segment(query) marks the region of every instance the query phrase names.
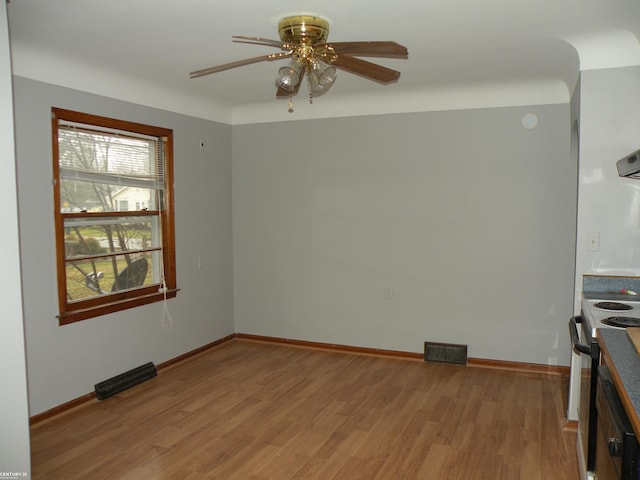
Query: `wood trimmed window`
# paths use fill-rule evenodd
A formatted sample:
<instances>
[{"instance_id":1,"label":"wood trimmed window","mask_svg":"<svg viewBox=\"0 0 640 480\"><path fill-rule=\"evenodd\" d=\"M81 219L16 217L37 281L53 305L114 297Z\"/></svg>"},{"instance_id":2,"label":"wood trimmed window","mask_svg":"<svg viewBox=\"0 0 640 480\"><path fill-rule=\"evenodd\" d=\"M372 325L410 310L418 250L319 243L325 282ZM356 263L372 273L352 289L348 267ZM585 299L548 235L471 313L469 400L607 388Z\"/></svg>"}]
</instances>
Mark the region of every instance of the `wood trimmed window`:
<instances>
[{"instance_id":1,"label":"wood trimmed window","mask_svg":"<svg viewBox=\"0 0 640 480\"><path fill-rule=\"evenodd\" d=\"M173 130L56 108L52 108L53 173L59 308L59 321L61 325L175 297L177 292L176 282L173 177Z\"/></svg>"}]
</instances>

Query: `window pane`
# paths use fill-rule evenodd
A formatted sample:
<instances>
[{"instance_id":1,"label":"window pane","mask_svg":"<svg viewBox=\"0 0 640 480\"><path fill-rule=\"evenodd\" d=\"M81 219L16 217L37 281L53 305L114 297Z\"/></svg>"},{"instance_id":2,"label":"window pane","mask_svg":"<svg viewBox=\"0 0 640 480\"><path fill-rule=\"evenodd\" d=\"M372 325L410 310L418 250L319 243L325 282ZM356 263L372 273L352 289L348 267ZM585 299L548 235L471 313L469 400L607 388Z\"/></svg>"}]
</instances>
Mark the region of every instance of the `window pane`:
<instances>
[{"instance_id":1,"label":"window pane","mask_svg":"<svg viewBox=\"0 0 640 480\"><path fill-rule=\"evenodd\" d=\"M146 209L157 210L157 190L150 188L146 188L97 183L66 179L62 179L60 185L60 204L62 213L87 211L94 212L129 211L132 206L139 206L138 210Z\"/></svg>"},{"instance_id":2,"label":"window pane","mask_svg":"<svg viewBox=\"0 0 640 480\"><path fill-rule=\"evenodd\" d=\"M157 251L150 253L131 255L118 255L111 257L80 260L67 263L66 270L68 302L74 302L108 294L155 284L154 277L158 277L160 255Z\"/></svg>"},{"instance_id":3,"label":"window pane","mask_svg":"<svg viewBox=\"0 0 640 480\"><path fill-rule=\"evenodd\" d=\"M138 217L122 217L112 218L98 217L68 218L64 219L65 237L65 260L90 256L97 256L114 253L151 249L161 247L160 234L158 227L158 220L156 216L142 216Z\"/></svg>"}]
</instances>

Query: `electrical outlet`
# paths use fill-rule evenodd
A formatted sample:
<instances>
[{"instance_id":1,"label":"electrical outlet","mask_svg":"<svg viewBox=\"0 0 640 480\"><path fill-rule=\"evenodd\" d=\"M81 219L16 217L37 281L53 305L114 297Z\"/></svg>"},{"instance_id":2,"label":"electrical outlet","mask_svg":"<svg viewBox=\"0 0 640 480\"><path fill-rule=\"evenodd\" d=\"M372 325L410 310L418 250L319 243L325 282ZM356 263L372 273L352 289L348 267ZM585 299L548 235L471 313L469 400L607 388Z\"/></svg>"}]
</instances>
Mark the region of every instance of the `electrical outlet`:
<instances>
[{"instance_id":1,"label":"electrical outlet","mask_svg":"<svg viewBox=\"0 0 640 480\"><path fill-rule=\"evenodd\" d=\"M590 252L597 252L599 251L600 243L600 234L597 232L590 232L588 233L587 244L587 251Z\"/></svg>"},{"instance_id":2,"label":"electrical outlet","mask_svg":"<svg viewBox=\"0 0 640 480\"><path fill-rule=\"evenodd\" d=\"M386 287L385 287L383 295L384 299L393 299L394 293L392 288Z\"/></svg>"}]
</instances>

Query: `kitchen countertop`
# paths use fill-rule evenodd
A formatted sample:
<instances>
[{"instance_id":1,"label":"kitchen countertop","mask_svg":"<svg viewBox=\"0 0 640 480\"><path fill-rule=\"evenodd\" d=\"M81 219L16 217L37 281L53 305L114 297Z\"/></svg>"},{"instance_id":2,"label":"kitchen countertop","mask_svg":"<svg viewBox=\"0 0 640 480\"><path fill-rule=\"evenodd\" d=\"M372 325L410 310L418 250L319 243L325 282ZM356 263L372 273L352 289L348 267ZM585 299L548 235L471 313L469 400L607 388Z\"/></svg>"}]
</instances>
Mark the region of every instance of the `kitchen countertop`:
<instances>
[{"instance_id":1,"label":"kitchen countertop","mask_svg":"<svg viewBox=\"0 0 640 480\"><path fill-rule=\"evenodd\" d=\"M604 294L612 296L609 298L601 298L602 300L621 300L625 298L629 299L629 295L622 293L623 289L631 290L636 292L640 292L640 277L618 276L611 276L591 275L585 274L583 276L582 291L585 298L600 298Z\"/></svg>"},{"instance_id":2,"label":"kitchen countertop","mask_svg":"<svg viewBox=\"0 0 640 480\"><path fill-rule=\"evenodd\" d=\"M598 329L598 341L605 356L615 385L635 433L640 439L640 357L625 330L610 328Z\"/></svg>"},{"instance_id":3,"label":"kitchen countertop","mask_svg":"<svg viewBox=\"0 0 640 480\"><path fill-rule=\"evenodd\" d=\"M640 296L617 292L583 292L583 298L586 299L606 301L617 301L621 302L630 301L634 302L640 301Z\"/></svg>"}]
</instances>

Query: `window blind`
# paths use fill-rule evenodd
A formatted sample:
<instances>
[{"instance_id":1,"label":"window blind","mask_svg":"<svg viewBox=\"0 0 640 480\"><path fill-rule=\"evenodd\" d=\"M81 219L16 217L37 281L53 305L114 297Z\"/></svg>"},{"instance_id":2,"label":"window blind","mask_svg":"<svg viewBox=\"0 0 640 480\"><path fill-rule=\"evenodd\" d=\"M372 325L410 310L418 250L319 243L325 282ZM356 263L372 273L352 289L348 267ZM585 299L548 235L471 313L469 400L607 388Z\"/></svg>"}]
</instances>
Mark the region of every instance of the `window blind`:
<instances>
[{"instance_id":1,"label":"window blind","mask_svg":"<svg viewBox=\"0 0 640 480\"><path fill-rule=\"evenodd\" d=\"M60 179L74 180L113 185L157 189L164 188L164 138L118 131L102 132L92 131L91 126L67 122L59 122L58 138L60 154L59 161Z\"/></svg>"}]
</instances>

